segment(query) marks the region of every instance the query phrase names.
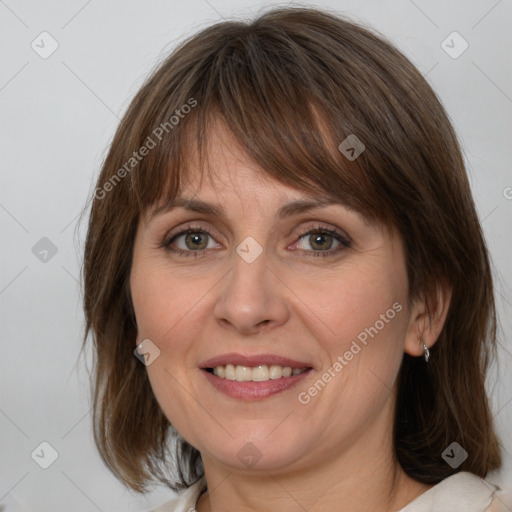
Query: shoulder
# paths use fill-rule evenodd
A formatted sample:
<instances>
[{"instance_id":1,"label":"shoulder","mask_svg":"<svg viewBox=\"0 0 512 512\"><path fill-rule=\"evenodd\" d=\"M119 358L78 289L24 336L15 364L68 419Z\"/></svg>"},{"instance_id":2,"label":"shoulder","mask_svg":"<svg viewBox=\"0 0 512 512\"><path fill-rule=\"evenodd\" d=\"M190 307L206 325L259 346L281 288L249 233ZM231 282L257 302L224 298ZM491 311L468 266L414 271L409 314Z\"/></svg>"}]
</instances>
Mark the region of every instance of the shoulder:
<instances>
[{"instance_id":1,"label":"shoulder","mask_svg":"<svg viewBox=\"0 0 512 512\"><path fill-rule=\"evenodd\" d=\"M191 512L191 510L195 510L195 506L200 495L206 487L206 481L204 477L182 492L179 496L165 503L150 512Z\"/></svg>"},{"instance_id":2,"label":"shoulder","mask_svg":"<svg viewBox=\"0 0 512 512\"><path fill-rule=\"evenodd\" d=\"M459 472L445 479L427 491L398 512L429 512L433 511L440 512L485 512L494 510L491 506L495 506L497 500L494 499L498 490L496 486L477 476L468 472Z\"/></svg>"}]
</instances>

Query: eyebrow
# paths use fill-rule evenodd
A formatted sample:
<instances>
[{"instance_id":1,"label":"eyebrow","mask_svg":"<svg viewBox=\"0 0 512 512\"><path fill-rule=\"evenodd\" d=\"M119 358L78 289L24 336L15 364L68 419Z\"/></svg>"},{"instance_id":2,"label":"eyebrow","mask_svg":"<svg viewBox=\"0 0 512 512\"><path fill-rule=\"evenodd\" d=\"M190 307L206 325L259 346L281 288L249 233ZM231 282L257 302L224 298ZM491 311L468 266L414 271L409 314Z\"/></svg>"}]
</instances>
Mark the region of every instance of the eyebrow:
<instances>
[{"instance_id":1,"label":"eyebrow","mask_svg":"<svg viewBox=\"0 0 512 512\"><path fill-rule=\"evenodd\" d=\"M188 211L216 216L222 218L226 218L225 210L220 206L211 203L196 199L178 197L168 201L150 213L149 218L151 220L158 216L180 207ZM345 202L327 197L316 197L310 200L295 200L282 205L277 212L276 216L279 220L292 215L305 212L313 209L333 205L339 205L346 206Z\"/></svg>"}]
</instances>

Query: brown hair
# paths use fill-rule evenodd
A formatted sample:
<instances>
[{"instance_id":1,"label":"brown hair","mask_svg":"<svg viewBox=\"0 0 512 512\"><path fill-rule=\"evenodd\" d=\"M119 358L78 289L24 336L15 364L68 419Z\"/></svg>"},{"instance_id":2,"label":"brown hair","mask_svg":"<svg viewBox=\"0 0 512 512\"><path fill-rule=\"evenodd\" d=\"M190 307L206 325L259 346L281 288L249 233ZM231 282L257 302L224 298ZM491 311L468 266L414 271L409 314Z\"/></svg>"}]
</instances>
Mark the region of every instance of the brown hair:
<instances>
[{"instance_id":1,"label":"brown hair","mask_svg":"<svg viewBox=\"0 0 512 512\"><path fill-rule=\"evenodd\" d=\"M149 480L157 479L180 491L204 474L199 452L176 433L157 403L144 366L134 356L136 324L128 285L135 234L140 215L160 202L175 197L185 175L188 151L197 150L202 162L207 154L208 134L213 122L223 120L247 154L274 178L297 189L342 198L349 207L398 230L405 244L410 300L425 296L433 312L436 307L436 287L442 279L453 288L448 316L428 362L404 354L398 382L394 440L397 459L407 473L418 481L433 484L462 469L482 477L500 465L500 454L485 389L486 370L496 342L496 318L489 258L470 190L458 141L444 108L422 75L395 47L367 29L325 11L305 8L281 8L268 11L250 23L227 20L205 29L181 44L151 75L131 103L120 124L103 165L92 202L86 242L83 273L86 326L83 345L92 331L96 353L94 383L94 437L102 458L118 478L137 491L144 491ZM452 469L440 455L455 440L470 454L458 469ZM367 149L353 162L335 148L353 133Z\"/></svg>"}]
</instances>

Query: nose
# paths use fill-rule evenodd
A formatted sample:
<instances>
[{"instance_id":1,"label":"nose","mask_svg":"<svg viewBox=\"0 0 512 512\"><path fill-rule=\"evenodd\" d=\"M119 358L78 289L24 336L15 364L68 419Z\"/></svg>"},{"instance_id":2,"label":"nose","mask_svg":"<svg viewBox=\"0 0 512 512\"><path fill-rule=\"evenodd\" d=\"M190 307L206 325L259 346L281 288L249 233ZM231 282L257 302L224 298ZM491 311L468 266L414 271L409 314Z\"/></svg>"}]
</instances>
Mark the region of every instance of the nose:
<instances>
[{"instance_id":1,"label":"nose","mask_svg":"<svg viewBox=\"0 0 512 512\"><path fill-rule=\"evenodd\" d=\"M236 253L232 255L233 261L231 269L220 283L219 293L214 310L215 317L221 326L232 328L245 335L256 334L262 330L272 329L285 323L289 316L289 307L286 297L286 285L269 266L264 250L257 259L249 263Z\"/></svg>"}]
</instances>

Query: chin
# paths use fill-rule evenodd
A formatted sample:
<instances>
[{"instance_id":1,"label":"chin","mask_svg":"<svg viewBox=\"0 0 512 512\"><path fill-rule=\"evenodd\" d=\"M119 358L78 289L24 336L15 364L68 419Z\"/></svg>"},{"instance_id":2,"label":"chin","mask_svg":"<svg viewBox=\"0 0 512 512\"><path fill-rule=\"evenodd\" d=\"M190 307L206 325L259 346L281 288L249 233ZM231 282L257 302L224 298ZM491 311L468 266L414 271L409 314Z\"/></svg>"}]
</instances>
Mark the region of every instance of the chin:
<instances>
[{"instance_id":1,"label":"chin","mask_svg":"<svg viewBox=\"0 0 512 512\"><path fill-rule=\"evenodd\" d=\"M260 429L256 427L251 430L251 435L236 435L233 431L233 437L212 440L211 444L203 439L199 449L202 455L209 454L211 458L239 471L247 470L253 472L260 470L271 471L276 471L282 468L289 470L290 466L296 464L307 452L308 444L305 439L299 437L299 433L294 434L285 430L278 435L276 431L270 434L267 433L272 431L266 427Z\"/></svg>"}]
</instances>

